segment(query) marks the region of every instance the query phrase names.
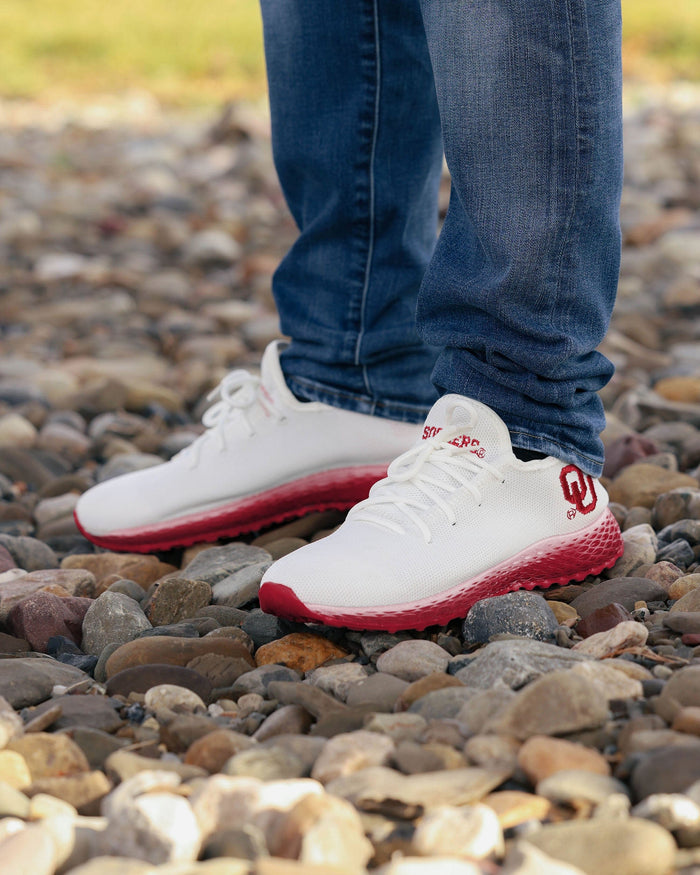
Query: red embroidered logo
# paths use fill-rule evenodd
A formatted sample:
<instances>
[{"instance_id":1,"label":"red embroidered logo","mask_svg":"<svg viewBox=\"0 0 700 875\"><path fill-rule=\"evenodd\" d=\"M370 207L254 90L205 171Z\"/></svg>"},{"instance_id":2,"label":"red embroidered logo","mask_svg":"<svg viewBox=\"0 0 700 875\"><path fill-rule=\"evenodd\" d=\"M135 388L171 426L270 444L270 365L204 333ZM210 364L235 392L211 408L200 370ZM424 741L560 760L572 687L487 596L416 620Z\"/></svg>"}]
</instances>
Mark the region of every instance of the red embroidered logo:
<instances>
[{"instance_id":1,"label":"red embroidered logo","mask_svg":"<svg viewBox=\"0 0 700 875\"><path fill-rule=\"evenodd\" d=\"M482 460L486 454L485 448L481 446L479 440L468 435L463 434L457 436L448 442L459 449L467 449ZM425 426L422 437L423 441L433 438L442 431L442 427L429 426Z\"/></svg>"},{"instance_id":2,"label":"red embroidered logo","mask_svg":"<svg viewBox=\"0 0 700 875\"><path fill-rule=\"evenodd\" d=\"M567 515L571 520L577 511L583 514L587 514L593 511L597 505L597 497L593 479L590 475L586 475L573 465L568 465L560 471L560 481L565 499L575 507L568 511Z\"/></svg>"}]
</instances>

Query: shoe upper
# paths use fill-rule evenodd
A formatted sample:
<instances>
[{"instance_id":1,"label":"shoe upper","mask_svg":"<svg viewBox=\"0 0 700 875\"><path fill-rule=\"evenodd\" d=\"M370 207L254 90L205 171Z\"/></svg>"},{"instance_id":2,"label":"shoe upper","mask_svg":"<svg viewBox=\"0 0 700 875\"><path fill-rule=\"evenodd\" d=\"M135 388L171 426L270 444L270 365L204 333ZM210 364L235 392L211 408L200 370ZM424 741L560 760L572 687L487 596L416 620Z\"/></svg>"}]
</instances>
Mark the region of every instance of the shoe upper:
<instances>
[{"instance_id":1,"label":"shoe upper","mask_svg":"<svg viewBox=\"0 0 700 875\"><path fill-rule=\"evenodd\" d=\"M608 497L600 483L573 466L551 457L523 463L513 454L509 433L501 419L485 405L457 395L445 395L434 405L418 442L389 466L387 477L373 486L367 499L355 506L337 532L274 563L262 581L288 586L304 604L351 608L404 604L427 598L466 581L541 541L576 532L597 520L607 507Z\"/></svg>"},{"instance_id":2,"label":"shoe upper","mask_svg":"<svg viewBox=\"0 0 700 875\"><path fill-rule=\"evenodd\" d=\"M317 402L300 402L288 389L279 362L280 341L269 344L262 359L260 379L240 369L227 375L210 397L214 402L202 418L207 430L167 463L107 480L86 492L77 503L76 515L84 529L95 535L147 525L210 509L240 497L254 495L304 476L333 469L357 466L385 465L414 441L421 426L355 413Z\"/></svg>"}]
</instances>

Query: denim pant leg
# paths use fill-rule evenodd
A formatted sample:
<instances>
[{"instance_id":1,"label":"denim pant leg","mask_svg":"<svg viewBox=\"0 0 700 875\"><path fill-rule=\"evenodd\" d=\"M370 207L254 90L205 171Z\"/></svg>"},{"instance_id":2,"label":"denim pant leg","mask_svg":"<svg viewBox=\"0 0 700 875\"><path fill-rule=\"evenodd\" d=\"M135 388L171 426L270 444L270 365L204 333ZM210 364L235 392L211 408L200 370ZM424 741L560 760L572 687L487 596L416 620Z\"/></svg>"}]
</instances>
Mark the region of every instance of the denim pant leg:
<instances>
[{"instance_id":1,"label":"denim pant leg","mask_svg":"<svg viewBox=\"0 0 700 875\"><path fill-rule=\"evenodd\" d=\"M406 421L421 421L438 394L429 378L438 352L420 340L414 323L418 289L435 245L437 229L437 196L443 156L439 112L418 0L261 0L271 109L273 154L280 182L300 235L276 273L272 284L283 331L292 341L282 356L282 366L291 389L301 398L324 401L340 407Z\"/></svg>"},{"instance_id":2,"label":"denim pant leg","mask_svg":"<svg viewBox=\"0 0 700 875\"><path fill-rule=\"evenodd\" d=\"M620 0L421 0L440 108L447 161L454 181L449 211L419 297L417 325L426 342L443 348L432 375L439 389L471 396L494 408L508 424L515 445L542 451L579 465L586 473L600 474L603 452L599 434L605 420L597 392L610 378L613 366L595 350L607 329L617 285L620 239L618 217L622 172L620 34Z\"/></svg>"}]
</instances>

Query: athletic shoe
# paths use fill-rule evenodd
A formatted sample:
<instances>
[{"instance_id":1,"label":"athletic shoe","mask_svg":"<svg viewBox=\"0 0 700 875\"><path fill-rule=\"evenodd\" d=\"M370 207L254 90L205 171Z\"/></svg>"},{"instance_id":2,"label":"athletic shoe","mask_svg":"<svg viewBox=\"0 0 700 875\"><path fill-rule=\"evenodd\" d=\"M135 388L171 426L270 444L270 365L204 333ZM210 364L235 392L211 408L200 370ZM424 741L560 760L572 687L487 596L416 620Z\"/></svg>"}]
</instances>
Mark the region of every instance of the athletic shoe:
<instances>
[{"instance_id":1,"label":"athletic shoe","mask_svg":"<svg viewBox=\"0 0 700 875\"><path fill-rule=\"evenodd\" d=\"M435 404L425 424L421 441L390 464L387 478L377 483L336 532L277 561L266 573L258 596L263 610L290 619L358 629L388 630L420 629L464 616L476 601L522 588L547 587L597 574L614 563L623 551L619 527L607 506L608 496L598 481L571 465L551 457L524 463L514 456L507 427L489 407L458 395L446 395Z\"/></svg>"},{"instance_id":2,"label":"athletic shoe","mask_svg":"<svg viewBox=\"0 0 700 875\"><path fill-rule=\"evenodd\" d=\"M88 539L108 549L147 552L239 535L314 511L331 509L346 510L367 496L371 485L385 475L391 458L411 445L420 433L420 426L342 410L322 403L298 401L287 387L279 362L280 341L269 345L263 356L260 379L240 369L228 374L209 399L219 399L202 417L207 430L190 445L166 463L108 480L87 491L78 501L75 516L78 527Z\"/></svg>"}]
</instances>

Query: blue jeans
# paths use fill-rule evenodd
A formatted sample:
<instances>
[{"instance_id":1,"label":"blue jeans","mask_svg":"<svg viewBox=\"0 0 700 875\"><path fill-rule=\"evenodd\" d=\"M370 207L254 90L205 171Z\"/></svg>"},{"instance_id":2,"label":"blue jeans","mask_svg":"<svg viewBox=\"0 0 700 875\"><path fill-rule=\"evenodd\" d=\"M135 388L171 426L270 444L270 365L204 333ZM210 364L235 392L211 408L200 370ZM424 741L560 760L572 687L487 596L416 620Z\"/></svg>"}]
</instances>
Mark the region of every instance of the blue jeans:
<instances>
[{"instance_id":1,"label":"blue jeans","mask_svg":"<svg viewBox=\"0 0 700 875\"><path fill-rule=\"evenodd\" d=\"M273 286L283 332L292 340L281 361L290 388L301 398L406 421L420 421L439 393L454 392L485 402L505 420L515 446L552 454L598 476L602 466L603 410L597 392L612 376L612 364L595 350L607 330L616 291L620 243L618 215L622 172L620 32L618 0L262 0L274 156L280 182L300 235L276 273ZM437 242L437 198L444 150L452 181L449 208Z\"/></svg>"}]
</instances>

